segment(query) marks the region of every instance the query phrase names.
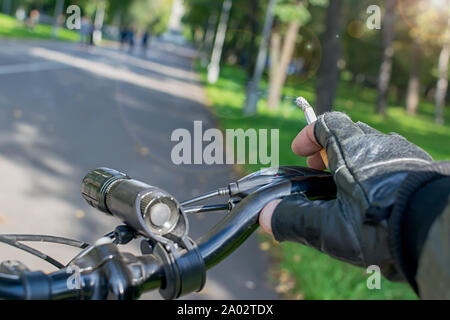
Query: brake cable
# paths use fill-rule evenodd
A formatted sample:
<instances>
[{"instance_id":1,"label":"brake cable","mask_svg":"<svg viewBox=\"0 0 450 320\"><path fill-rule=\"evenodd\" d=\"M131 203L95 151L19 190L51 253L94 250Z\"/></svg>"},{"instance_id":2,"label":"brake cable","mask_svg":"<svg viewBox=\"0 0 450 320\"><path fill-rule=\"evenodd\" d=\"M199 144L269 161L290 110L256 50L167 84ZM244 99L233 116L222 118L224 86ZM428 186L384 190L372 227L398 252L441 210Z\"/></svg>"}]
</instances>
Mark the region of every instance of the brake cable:
<instances>
[{"instance_id":1,"label":"brake cable","mask_svg":"<svg viewBox=\"0 0 450 320\"><path fill-rule=\"evenodd\" d=\"M191 214L207 212L222 211L226 211L230 209L230 205L231 204L227 203L225 204L203 205L187 207L183 209L186 214Z\"/></svg>"},{"instance_id":2,"label":"brake cable","mask_svg":"<svg viewBox=\"0 0 450 320\"><path fill-rule=\"evenodd\" d=\"M83 249L87 248L89 244L85 242L77 240L62 237L43 235L16 234L15 234L8 234L4 235L0 235L0 242L14 247L24 251L33 255L51 264L57 268L61 269L65 267L65 265L53 258L40 251L29 246L19 242L20 241L42 242L51 243L56 243L79 248Z\"/></svg>"},{"instance_id":3,"label":"brake cable","mask_svg":"<svg viewBox=\"0 0 450 320\"><path fill-rule=\"evenodd\" d=\"M56 243L83 249L89 246L89 244L85 242L78 240L71 239L63 237L43 235L20 234L5 234L0 236L8 238L14 241L24 241L39 242Z\"/></svg>"},{"instance_id":4,"label":"brake cable","mask_svg":"<svg viewBox=\"0 0 450 320\"><path fill-rule=\"evenodd\" d=\"M0 242L4 243L17 248L25 251L44 260L53 265L59 269L61 269L65 267L63 264L38 250L28 246L16 241L8 239L8 238L1 236L0 237Z\"/></svg>"}]
</instances>

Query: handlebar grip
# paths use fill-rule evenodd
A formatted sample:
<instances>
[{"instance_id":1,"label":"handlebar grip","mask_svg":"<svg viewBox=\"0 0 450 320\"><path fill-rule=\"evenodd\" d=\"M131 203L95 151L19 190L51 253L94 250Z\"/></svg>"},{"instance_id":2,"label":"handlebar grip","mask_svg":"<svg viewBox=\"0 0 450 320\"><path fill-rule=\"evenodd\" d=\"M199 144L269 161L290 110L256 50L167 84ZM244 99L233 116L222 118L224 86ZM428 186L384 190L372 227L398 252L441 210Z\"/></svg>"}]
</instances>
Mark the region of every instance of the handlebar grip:
<instances>
[{"instance_id":1,"label":"handlebar grip","mask_svg":"<svg viewBox=\"0 0 450 320\"><path fill-rule=\"evenodd\" d=\"M51 287L51 280L49 276L41 271L30 272L28 271L22 274L21 277L24 290L24 299L29 300L46 300L51 299L52 292Z\"/></svg>"}]
</instances>

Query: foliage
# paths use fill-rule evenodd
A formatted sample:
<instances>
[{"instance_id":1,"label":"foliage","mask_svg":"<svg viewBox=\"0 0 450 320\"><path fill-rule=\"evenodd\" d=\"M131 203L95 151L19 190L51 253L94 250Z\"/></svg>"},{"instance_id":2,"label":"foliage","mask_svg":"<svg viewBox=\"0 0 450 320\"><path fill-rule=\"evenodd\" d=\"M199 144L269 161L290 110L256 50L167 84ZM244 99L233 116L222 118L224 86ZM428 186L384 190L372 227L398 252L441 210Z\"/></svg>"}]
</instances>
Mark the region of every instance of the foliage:
<instances>
[{"instance_id":1,"label":"foliage","mask_svg":"<svg viewBox=\"0 0 450 320\"><path fill-rule=\"evenodd\" d=\"M172 2L171 0L134 0L130 6L128 10L128 22L133 25L142 30L150 31L153 35L158 35L162 33L166 30L167 24L170 17Z\"/></svg>"},{"instance_id":2,"label":"foliage","mask_svg":"<svg viewBox=\"0 0 450 320\"><path fill-rule=\"evenodd\" d=\"M302 25L308 23L311 19L311 15L308 10L306 6L302 2L294 1L296 2L290 1L284 1L276 5L275 14L281 22L285 22L298 21Z\"/></svg>"},{"instance_id":3,"label":"foliage","mask_svg":"<svg viewBox=\"0 0 450 320\"><path fill-rule=\"evenodd\" d=\"M390 87L392 93L396 94L397 103L404 101L410 72L412 45L412 38L421 41L423 54L420 65L421 96L431 102L433 98L433 91L436 84L437 73L437 62L441 46L435 38L431 37L426 38L423 34L431 34L435 35L447 29L444 21L437 11L432 9L428 10L430 6L426 0L401 0L403 11L397 9L395 21L395 30L393 68ZM353 83L374 88L376 87L382 51L380 30L370 30L365 23L371 14L366 11L370 5L377 5L383 8L385 2L381 0L343 0L340 35L344 49L342 58L339 64L342 74ZM247 79L253 73L249 71L253 68L256 57L255 51L260 40L266 7L266 2L262 3L255 9L250 6L252 1L234 0L224 47L223 62L243 67L247 70ZM293 19L300 20L316 39L320 39L324 31L325 9L329 1L325 0L279 0L276 9L275 27L283 34L289 21ZM199 47L203 48L204 36L208 28L208 21L206 17L217 16L220 12L222 1L198 0L185 0L187 11L183 21L188 25L191 34L189 38L194 40ZM302 58L302 52L297 47L294 58ZM257 27L252 23L252 19L256 19ZM421 35L413 30L423 30ZM250 43L256 39L256 46ZM296 46L300 45L300 37Z\"/></svg>"},{"instance_id":4,"label":"foliage","mask_svg":"<svg viewBox=\"0 0 450 320\"><path fill-rule=\"evenodd\" d=\"M105 4L105 22L108 24L114 24L119 22L123 25L129 26L133 26L138 29L151 31L153 34L158 35L162 33L166 30L171 10L172 0L129 0L125 1L121 0L72 0L64 2L64 10L70 5L76 5L80 6L82 14L94 19L98 5L103 1ZM22 0L20 1L12 1L13 6L11 12L14 13L17 8L21 7L28 13L33 9L38 9L40 12L50 16L54 16L55 5L57 0ZM119 17L120 21L115 20Z\"/></svg>"},{"instance_id":5,"label":"foliage","mask_svg":"<svg viewBox=\"0 0 450 320\"><path fill-rule=\"evenodd\" d=\"M324 8L328 5L328 0L279 0L276 7L275 12L276 17L282 22L285 23L290 22L295 20L301 24L299 25L304 25L311 21L312 15L311 16L309 5L318 6Z\"/></svg>"},{"instance_id":6,"label":"foliage","mask_svg":"<svg viewBox=\"0 0 450 320\"><path fill-rule=\"evenodd\" d=\"M0 37L27 38L31 38L50 39L52 36L52 26L39 24L35 26L34 31L29 30L25 25L19 22L15 19L9 16L0 13ZM58 35L58 40L74 41L78 41L79 37L78 33L76 32L64 29L61 29Z\"/></svg>"},{"instance_id":7,"label":"foliage","mask_svg":"<svg viewBox=\"0 0 450 320\"><path fill-rule=\"evenodd\" d=\"M381 290L369 290L365 284L370 274L367 274L364 269L356 267L346 263L332 259L326 255L311 248L292 243L283 243L280 247L281 253L283 258L280 262L279 267L294 276L296 281L291 294L307 299L374 299L418 299L411 288L407 284L390 282L383 277L381 277Z\"/></svg>"},{"instance_id":8,"label":"foliage","mask_svg":"<svg viewBox=\"0 0 450 320\"><path fill-rule=\"evenodd\" d=\"M232 7L230 13L226 37L222 56L222 60L247 67L247 76L251 75L253 71L252 68L256 59L258 41L259 41L266 10L267 1L262 2L257 0L233 0ZM203 42L208 31L212 27L215 33L222 7L223 1L197 0L185 0L186 12L183 21L188 25L191 34L189 38L194 40L200 49L205 50L210 50L207 44Z\"/></svg>"}]
</instances>

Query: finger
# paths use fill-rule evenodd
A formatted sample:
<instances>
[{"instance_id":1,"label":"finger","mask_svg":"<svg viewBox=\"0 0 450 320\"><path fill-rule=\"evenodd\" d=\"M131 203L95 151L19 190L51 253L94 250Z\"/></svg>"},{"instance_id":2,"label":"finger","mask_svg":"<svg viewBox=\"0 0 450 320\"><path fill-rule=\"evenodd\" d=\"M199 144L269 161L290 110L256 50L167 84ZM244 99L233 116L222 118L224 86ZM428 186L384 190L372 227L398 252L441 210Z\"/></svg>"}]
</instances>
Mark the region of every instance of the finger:
<instances>
[{"instance_id":1,"label":"finger","mask_svg":"<svg viewBox=\"0 0 450 320\"><path fill-rule=\"evenodd\" d=\"M348 150L349 146L348 140L354 140L367 134L345 114L341 112L328 112L318 117L314 127L314 135L317 142L325 148L328 160L328 167L333 174L334 174L337 169L342 166L346 167L349 164L345 161L345 157L354 154L354 150Z\"/></svg>"},{"instance_id":2,"label":"finger","mask_svg":"<svg viewBox=\"0 0 450 320\"><path fill-rule=\"evenodd\" d=\"M308 156L312 155L322 149L322 146L319 144L317 142L314 135L314 129L315 123L312 123L301 130L300 132L293 141L291 147L293 151L296 155L303 156Z\"/></svg>"},{"instance_id":3,"label":"finger","mask_svg":"<svg viewBox=\"0 0 450 320\"><path fill-rule=\"evenodd\" d=\"M259 223L262 229L266 232L272 235L272 231L271 222L273 213L275 209L281 200L282 199L278 199L270 202L263 208L259 216Z\"/></svg>"},{"instance_id":4,"label":"finger","mask_svg":"<svg viewBox=\"0 0 450 320\"><path fill-rule=\"evenodd\" d=\"M308 167L319 170L323 170L327 168L326 167L322 158L320 152L317 152L311 156L310 155L307 159L307 163Z\"/></svg>"},{"instance_id":5,"label":"finger","mask_svg":"<svg viewBox=\"0 0 450 320\"><path fill-rule=\"evenodd\" d=\"M321 115L315 123L314 130L314 136L316 141L321 145L327 149L327 153L329 152L328 147L329 140L332 140L336 143L340 144L347 139L352 138L363 135L366 133L345 114L341 112L329 112ZM338 151L337 149L333 148L332 152Z\"/></svg>"}]
</instances>

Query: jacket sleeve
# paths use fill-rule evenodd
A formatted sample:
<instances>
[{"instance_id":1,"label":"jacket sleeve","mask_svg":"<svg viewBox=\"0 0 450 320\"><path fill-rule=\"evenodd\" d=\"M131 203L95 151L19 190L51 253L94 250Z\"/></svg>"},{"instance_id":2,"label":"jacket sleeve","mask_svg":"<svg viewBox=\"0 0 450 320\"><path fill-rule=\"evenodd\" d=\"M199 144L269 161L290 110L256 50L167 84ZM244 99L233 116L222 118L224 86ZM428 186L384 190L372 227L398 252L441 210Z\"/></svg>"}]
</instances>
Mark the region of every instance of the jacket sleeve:
<instances>
[{"instance_id":1,"label":"jacket sleeve","mask_svg":"<svg viewBox=\"0 0 450 320\"><path fill-rule=\"evenodd\" d=\"M429 182L416 191L408 203L402 222L402 227L403 259L402 264L410 283L420 297L424 299L450 299L450 177L446 176Z\"/></svg>"}]
</instances>

